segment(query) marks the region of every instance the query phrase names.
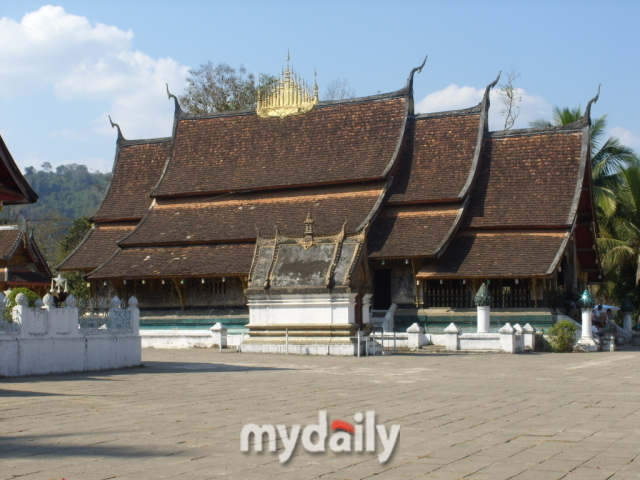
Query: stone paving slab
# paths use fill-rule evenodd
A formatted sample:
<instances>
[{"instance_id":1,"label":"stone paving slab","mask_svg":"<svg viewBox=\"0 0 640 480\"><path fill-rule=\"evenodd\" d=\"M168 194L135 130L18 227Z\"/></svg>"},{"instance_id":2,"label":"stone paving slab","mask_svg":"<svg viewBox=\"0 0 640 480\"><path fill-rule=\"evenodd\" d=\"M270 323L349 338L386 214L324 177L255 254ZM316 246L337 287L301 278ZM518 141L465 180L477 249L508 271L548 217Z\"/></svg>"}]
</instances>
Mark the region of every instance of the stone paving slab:
<instances>
[{"instance_id":1,"label":"stone paving slab","mask_svg":"<svg viewBox=\"0 0 640 480\"><path fill-rule=\"evenodd\" d=\"M205 349L181 350L143 350L143 367L110 371L0 379L0 479L52 480L161 479L318 479L337 480L360 479L577 479L640 480L640 350L585 354L472 355L468 354L402 355L364 358L257 355ZM311 454L298 447L290 461L283 465L273 453L240 453L240 431L244 423L298 425L317 423L319 409L327 409L330 418L353 422L353 414L375 409L379 423L401 425L400 441L391 459L382 465L372 453Z\"/></svg>"}]
</instances>

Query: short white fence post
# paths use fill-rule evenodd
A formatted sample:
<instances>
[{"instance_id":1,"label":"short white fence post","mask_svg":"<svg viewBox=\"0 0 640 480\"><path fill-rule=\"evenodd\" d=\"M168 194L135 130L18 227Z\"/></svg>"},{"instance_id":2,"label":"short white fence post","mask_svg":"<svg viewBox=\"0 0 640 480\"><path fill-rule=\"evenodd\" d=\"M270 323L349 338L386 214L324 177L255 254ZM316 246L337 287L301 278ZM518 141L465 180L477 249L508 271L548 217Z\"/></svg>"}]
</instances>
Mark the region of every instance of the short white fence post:
<instances>
[{"instance_id":1,"label":"short white fence post","mask_svg":"<svg viewBox=\"0 0 640 480\"><path fill-rule=\"evenodd\" d=\"M501 350L506 353L516 353L515 336L516 330L509 324L511 323L506 323L503 327L499 329L500 337L500 342Z\"/></svg>"},{"instance_id":2,"label":"short white fence post","mask_svg":"<svg viewBox=\"0 0 640 480\"><path fill-rule=\"evenodd\" d=\"M414 323L407 329L408 337L408 347L410 351L417 351L422 347L423 343L423 336L424 330L418 323Z\"/></svg>"},{"instance_id":3,"label":"short white fence post","mask_svg":"<svg viewBox=\"0 0 640 480\"><path fill-rule=\"evenodd\" d=\"M223 324L218 321L215 325L210 328L211 333L213 338L213 345L218 346L221 352L223 348L227 348L227 327Z\"/></svg>"},{"instance_id":4,"label":"short white fence post","mask_svg":"<svg viewBox=\"0 0 640 480\"><path fill-rule=\"evenodd\" d=\"M448 327L444 329L445 337L445 349L448 351L458 351L458 334L460 333L460 329L452 322Z\"/></svg>"},{"instance_id":5,"label":"short white fence post","mask_svg":"<svg viewBox=\"0 0 640 480\"><path fill-rule=\"evenodd\" d=\"M523 328L524 344L525 351L528 350L534 351L535 349L536 329L527 323Z\"/></svg>"}]
</instances>

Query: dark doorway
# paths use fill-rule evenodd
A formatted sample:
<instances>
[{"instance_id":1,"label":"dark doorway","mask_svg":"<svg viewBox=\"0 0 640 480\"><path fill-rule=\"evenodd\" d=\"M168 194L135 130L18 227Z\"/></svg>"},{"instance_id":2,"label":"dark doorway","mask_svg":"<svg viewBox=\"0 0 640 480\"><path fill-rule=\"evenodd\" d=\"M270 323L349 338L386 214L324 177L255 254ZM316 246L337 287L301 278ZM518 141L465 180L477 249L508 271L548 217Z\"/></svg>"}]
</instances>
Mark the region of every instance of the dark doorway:
<instances>
[{"instance_id":1,"label":"dark doorway","mask_svg":"<svg viewBox=\"0 0 640 480\"><path fill-rule=\"evenodd\" d=\"M373 308L377 310L388 310L391 304L391 269L379 269L373 271L374 277L374 285Z\"/></svg>"}]
</instances>

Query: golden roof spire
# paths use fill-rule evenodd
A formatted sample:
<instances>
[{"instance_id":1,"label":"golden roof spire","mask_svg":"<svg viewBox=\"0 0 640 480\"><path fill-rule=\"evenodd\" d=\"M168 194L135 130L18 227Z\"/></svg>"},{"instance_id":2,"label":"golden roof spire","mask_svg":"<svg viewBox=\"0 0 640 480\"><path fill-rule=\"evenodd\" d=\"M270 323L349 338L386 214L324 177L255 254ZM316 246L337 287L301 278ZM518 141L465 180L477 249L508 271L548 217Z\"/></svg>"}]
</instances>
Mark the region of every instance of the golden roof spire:
<instances>
[{"instance_id":1,"label":"golden roof spire","mask_svg":"<svg viewBox=\"0 0 640 480\"><path fill-rule=\"evenodd\" d=\"M283 118L289 116L303 114L311 111L318 102L318 91L317 82L315 82L313 92L308 88L306 83L293 70L289 65L290 57L288 50L287 57L287 66L282 72L279 81L262 89L257 95L257 114L262 118L277 117Z\"/></svg>"}]
</instances>

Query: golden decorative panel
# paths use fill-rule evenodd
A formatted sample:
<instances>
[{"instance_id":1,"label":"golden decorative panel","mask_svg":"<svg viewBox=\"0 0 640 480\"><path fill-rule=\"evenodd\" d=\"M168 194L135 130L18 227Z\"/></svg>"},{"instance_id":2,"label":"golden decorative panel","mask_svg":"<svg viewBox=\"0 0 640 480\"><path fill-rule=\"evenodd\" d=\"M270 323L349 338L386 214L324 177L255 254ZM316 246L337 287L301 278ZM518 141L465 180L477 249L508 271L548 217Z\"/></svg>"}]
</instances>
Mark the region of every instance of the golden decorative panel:
<instances>
[{"instance_id":1,"label":"golden decorative panel","mask_svg":"<svg viewBox=\"0 0 640 480\"><path fill-rule=\"evenodd\" d=\"M318 102L318 84L314 82L313 92L307 85L305 81L300 79L298 75L290 69L288 64L286 69L281 75L280 80L276 83L258 91L257 104L257 114L263 118L268 118L277 117L282 118L290 116L303 114L311 111Z\"/></svg>"}]
</instances>

